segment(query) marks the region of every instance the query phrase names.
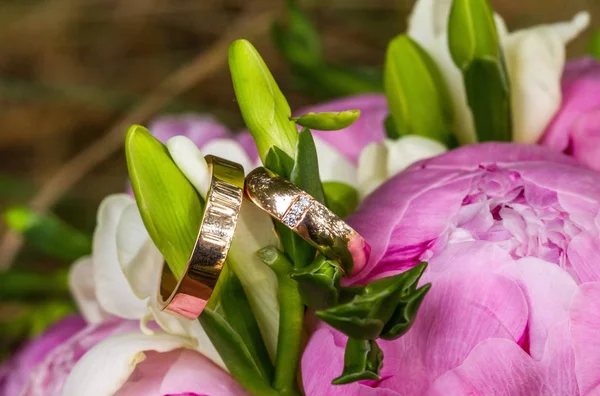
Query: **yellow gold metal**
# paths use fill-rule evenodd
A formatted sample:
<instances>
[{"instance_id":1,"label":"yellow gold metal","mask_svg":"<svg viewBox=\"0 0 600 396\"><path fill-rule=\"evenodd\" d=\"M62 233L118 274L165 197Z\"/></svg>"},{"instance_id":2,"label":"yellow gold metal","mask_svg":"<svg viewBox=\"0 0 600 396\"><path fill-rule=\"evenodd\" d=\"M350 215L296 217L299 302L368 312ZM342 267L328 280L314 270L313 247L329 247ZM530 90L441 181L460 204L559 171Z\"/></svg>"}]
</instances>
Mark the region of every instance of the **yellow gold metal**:
<instances>
[{"instance_id":1,"label":"yellow gold metal","mask_svg":"<svg viewBox=\"0 0 600 396\"><path fill-rule=\"evenodd\" d=\"M322 204L287 180L260 166L251 172L246 178L245 192L251 201L294 231L326 256L339 262L346 275L350 275L354 268L362 268L368 260L370 252L370 246L360 235L345 222Z\"/></svg>"},{"instance_id":2,"label":"yellow gold metal","mask_svg":"<svg viewBox=\"0 0 600 396\"><path fill-rule=\"evenodd\" d=\"M214 156L208 155L205 157L212 175L211 183L208 191L205 208L196 243L182 278L178 281L167 265L163 265L163 270L160 290L162 309L175 314L191 319L197 318L204 308L214 289L228 253L237 223L243 198L244 172L242 165Z\"/></svg>"}]
</instances>

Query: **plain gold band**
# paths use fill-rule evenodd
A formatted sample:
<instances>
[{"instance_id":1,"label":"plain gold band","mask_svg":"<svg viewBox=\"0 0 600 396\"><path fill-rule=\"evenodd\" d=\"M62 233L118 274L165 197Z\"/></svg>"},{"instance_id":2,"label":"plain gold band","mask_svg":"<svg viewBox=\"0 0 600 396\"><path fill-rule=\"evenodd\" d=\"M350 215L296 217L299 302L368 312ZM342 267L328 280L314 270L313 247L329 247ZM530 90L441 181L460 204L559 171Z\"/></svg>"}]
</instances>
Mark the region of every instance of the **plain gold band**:
<instances>
[{"instance_id":1,"label":"plain gold band","mask_svg":"<svg viewBox=\"0 0 600 396\"><path fill-rule=\"evenodd\" d=\"M161 309L189 319L195 319L200 315L212 293L226 259L236 227L243 198L244 178L244 170L241 165L215 156L207 155L205 158L211 172L211 182L207 195L204 213L194 249L189 259L183 275L179 281L165 264L163 268L160 289Z\"/></svg>"}]
</instances>

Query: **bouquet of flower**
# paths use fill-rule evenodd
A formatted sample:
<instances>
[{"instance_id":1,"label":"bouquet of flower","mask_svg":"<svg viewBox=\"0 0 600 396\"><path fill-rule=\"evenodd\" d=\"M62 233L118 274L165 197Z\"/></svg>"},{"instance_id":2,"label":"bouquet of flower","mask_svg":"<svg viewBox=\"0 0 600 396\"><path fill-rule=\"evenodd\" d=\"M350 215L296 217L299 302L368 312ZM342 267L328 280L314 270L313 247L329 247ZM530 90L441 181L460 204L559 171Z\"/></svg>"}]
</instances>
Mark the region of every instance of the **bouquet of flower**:
<instances>
[{"instance_id":1,"label":"bouquet of flower","mask_svg":"<svg viewBox=\"0 0 600 396\"><path fill-rule=\"evenodd\" d=\"M486 0L418 0L410 18L408 31L389 42L383 75L384 94L358 95L293 112L260 55L248 40L233 41L229 50L229 65L236 98L248 131L235 135L209 116L161 117L148 128L131 126L125 142L131 190L105 198L98 211L91 255L78 259L71 267L68 280L82 317L64 318L3 366L0 388L4 395L374 395L590 395L600 392L600 223L600 118L600 63L588 57L565 65L565 45L587 26L589 17L585 12L568 21L509 33L501 17L494 14ZM288 58L300 71L322 66L322 58L303 16L297 9L291 14L289 30L280 34ZM322 85L344 82L343 75L333 73Z\"/></svg>"}]
</instances>

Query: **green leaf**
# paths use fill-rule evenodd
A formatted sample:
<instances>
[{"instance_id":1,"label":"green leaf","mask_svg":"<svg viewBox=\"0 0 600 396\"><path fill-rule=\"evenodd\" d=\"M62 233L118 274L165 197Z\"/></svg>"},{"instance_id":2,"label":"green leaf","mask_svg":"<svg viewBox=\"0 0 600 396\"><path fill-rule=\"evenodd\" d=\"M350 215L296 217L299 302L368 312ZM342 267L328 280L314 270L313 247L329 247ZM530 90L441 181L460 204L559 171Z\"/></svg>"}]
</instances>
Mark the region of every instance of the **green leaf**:
<instances>
[{"instance_id":1,"label":"green leaf","mask_svg":"<svg viewBox=\"0 0 600 396\"><path fill-rule=\"evenodd\" d=\"M297 130L294 122L290 120L291 111L286 99L280 90L263 60L252 44L245 40L236 40L229 48L229 65L236 97L244 120L257 145L259 154L264 163L269 149L275 146L279 148L290 156L294 157L297 135Z\"/></svg>"},{"instance_id":2,"label":"green leaf","mask_svg":"<svg viewBox=\"0 0 600 396\"><path fill-rule=\"evenodd\" d=\"M265 167L285 178L289 179L290 176L294 167L294 159L286 153L277 147L275 146L270 148L266 156L264 163Z\"/></svg>"},{"instance_id":3,"label":"green leaf","mask_svg":"<svg viewBox=\"0 0 600 396\"><path fill-rule=\"evenodd\" d=\"M70 291L68 283L68 272L65 270L59 270L52 273L44 273L11 269L0 272L0 301L47 301L51 299L61 299L68 300L70 296Z\"/></svg>"},{"instance_id":4,"label":"green leaf","mask_svg":"<svg viewBox=\"0 0 600 396\"><path fill-rule=\"evenodd\" d=\"M351 289L352 298L346 303L321 311L316 312L317 316L330 325L352 338L367 340L379 338L389 322L393 319L392 324L387 329L395 328L394 336L400 329L394 326L401 323L401 315L397 314L398 307L405 313L410 313L416 315L416 309L406 309L402 308L409 304L417 309L421 300L430 286L426 285L418 289L417 284L427 264L421 263L413 268L398 275L377 280L365 286L361 289L355 287ZM414 315L408 319L408 327L414 319ZM419 301L417 305L413 301Z\"/></svg>"},{"instance_id":5,"label":"green leaf","mask_svg":"<svg viewBox=\"0 0 600 396\"><path fill-rule=\"evenodd\" d=\"M512 141L512 122L508 76L502 64L492 60L484 59L477 59L471 63L463 73L468 102L474 117L475 125L479 141Z\"/></svg>"},{"instance_id":6,"label":"green leaf","mask_svg":"<svg viewBox=\"0 0 600 396\"><path fill-rule=\"evenodd\" d=\"M399 35L389 43L386 55L384 78L384 86L394 124L393 138L409 134L416 134L437 140L445 144L451 139L452 133L451 127L453 120L450 96L445 81L434 61L418 43L406 35Z\"/></svg>"},{"instance_id":7,"label":"green leaf","mask_svg":"<svg viewBox=\"0 0 600 396\"><path fill-rule=\"evenodd\" d=\"M374 340L363 340L348 338L346 346L344 360L344 367L342 375L336 378L332 382L333 385L341 385L364 380L380 380L379 373L383 365L383 352Z\"/></svg>"},{"instance_id":8,"label":"green leaf","mask_svg":"<svg viewBox=\"0 0 600 396\"><path fill-rule=\"evenodd\" d=\"M228 268L227 263L223 268L213 293L199 319L204 329L230 372L241 385L253 394L276 394L270 385L273 377L274 369L270 360L265 346L260 335L260 331L251 310L245 293L239 280Z\"/></svg>"},{"instance_id":9,"label":"green leaf","mask_svg":"<svg viewBox=\"0 0 600 396\"><path fill-rule=\"evenodd\" d=\"M476 132L479 141L512 141L512 119L510 101L510 87L508 75L499 41L492 11L487 0L454 0L450 14L448 28L448 44L454 62L462 71L469 106L473 116Z\"/></svg>"},{"instance_id":10,"label":"green leaf","mask_svg":"<svg viewBox=\"0 0 600 396\"><path fill-rule=\"evenodd\" d=\"M334 112L323 112L317 113L311 112L305 115L292 118L298 125L315 130L328 131L334 131L346 128L354 123L360 117L360 110L346 110L348 111Z\"/></svg>"},{"instance_id":11,"label":"green leaf","mask_svg":"<svg viewBox=\"0 0 600 396\"><path fill-rule=\"evenodd\" d=\"M321 203L325 203L325 198L322 185L320 178L316 147L310 129L304 128L298 135L298 139L296 151L294 166L290 175L290 181Z\"/></svg>"},{"instance_id":12,"label":"green leaf","mask_svg":"<svg viewBox=\"0 0 600 396\"><path fill-rule=\"evenodd\" d=\"M592 38L589 43L588 46L588 52L589 54L597 59L600 59L600 29L596 29L592 36Z\"/></svg>"},{"instance_id":13,"label":"green leaf","mask_svg":"<svg viewBox=\"0 0 600 396\"><path fill-rule=\"evenodd\" d=\"M49 256L69 263L83 256L91 253L91 238L64 222L54 215L49 213L45 214L38 213L31 209L24 207L14 207L6 210L4 214L4 220L8 227L20 234L22 234L31 245L41 252Z\"/></svg>"},{"instance_id":14,"label":"green leaf","mask_svg":"<svg viewBox=\"0 0 600 396\"><path fill-rule=\"evenodd\" d=\"M295 270L289 276L298 283L298 288L304 305L317 310L325 309L338 304L340 283L343 274L338 263L332 260L328 260L322 255L318 255L311 265Z\"/></svg>"},{"instance_id":15,"label":"green leaf","mask_svg":"<svg viewBox=\"0 0 600 396\"><path fill-rule=\"evenodd\" d=\"M452 4L449 20L448 29L448 43L454 63L461 69L465 69L472 62L476 59L483 59L488 58L495 59L499 59L499 42L492 10L487 0L454 0Z\"/></svg>"},{"instance_id":16,"label":"green leaf","mask_svg":"<svg viewBox=\"0 0 600 396\"><path fill-rule=\"evenodd\" d=\"M398 305L392 316L388 321L382 331L381 338L387 340L393 340L398 338L407 332L413 324L417 314L417 312L425 296L431 287L431 284L427 284L417 290L413 293L400 297L401 304Z\"/></svg>"},{"instance_id":17,"label":"green leaf","mask_svg":"<svg viewBox=\"0 0 600 396\"><path fill-rule=\"evenodd\" d=\"M280 322L275 374L273 385L280 395L300 395L297 383L297 375L302 348L301 342L303 327L304 308L298 290L298 284L289 277L293 267L284 254L274 247L270 246L262 249L257 253L263 262L271 267L277 276L279 285Z\"/></svg>"},{"instance_id":18,"label":"green leaf","mask_svg":"<svg viewBox=\"0 0 600 396\"><path fill-rule=\"evenodd\" d=\"M340 97L364 93L383 92L382 77L382 73L377 69L355 68L340 66L326 65L322 65L311 69L299 67L293 68L293 86L297 89L309 95L318 99L331 99Z\"/></svg>"},{"instance_id":19,"label":"green leaf","mask_svg":"<svg viewBox=\"0 0 600 396\"><path fill-rule=\"evenodd\" d=\"M286 60L293 65L300 65L307 68L311 68L324 63L324 59L321 40L318 32L306 13L302 11L296 0L287 0L286 3L287 16L288 20L286 26L276 23L274 24L272 33L273 41Z\"/></svg>"},{"instance_id":20,"label":"green leaf","mask_svg":"<svg viewBox=\"0 0 600 396\"><path fill-rule=\"evenodd\" d=\"M351 186L340 182L322 182L326 202L328 208L341 218L344 218L355 211L359 203L359 198L358 191Z\"/></svg>"},{"instance_id":21,"label":"green leaf","mask_svg":"<svg viewBox=\"0 0 600 396\"><path fill-rule=\"evenodd\" d=\"M269 150L265 166L283 177L288 179L297 186L311 195L320 202L324 202L324 195L318 171L318 162L315 144L309 129L303 129L298 135L297 147L295 149L295 160L293 160L284 153L276 149ZM314 259L316 250L302 238L281 223L277 222L276 227L278 233L286 254L290 257L296 268L300 268L306 266ZM289 171L290 164L293 168Z\"/></svg>"},{"instance_id":22,"label":"green leaf","mask_svg":"<svg viewBox=\"0 0 600 396\"><path fill-rule=\"evenodd\" d=\"M125 148L129 173L135 197L145 226L153 241L163 255L169 267L178 280L182 275L194 246L203 214L203 201L190 183L172 160L165 146L150 134L148 130L140 126L132 126L128 131Z\"/></svg>"}]
</instances>

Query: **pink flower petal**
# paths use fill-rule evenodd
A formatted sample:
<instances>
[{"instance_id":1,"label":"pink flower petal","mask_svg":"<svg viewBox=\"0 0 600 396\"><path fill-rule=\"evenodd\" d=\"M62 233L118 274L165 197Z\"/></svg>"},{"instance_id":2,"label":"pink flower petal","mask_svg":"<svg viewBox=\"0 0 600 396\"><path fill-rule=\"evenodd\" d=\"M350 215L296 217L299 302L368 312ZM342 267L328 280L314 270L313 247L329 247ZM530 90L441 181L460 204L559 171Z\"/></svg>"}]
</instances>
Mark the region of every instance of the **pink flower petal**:
<instances>
[{"instance_id":1,"label":"pink flower petal","mask_svg":"<svg viewBox=\"0 0 600 396\"><path fill-rule=\"evenodd\" d=\"M600 327L600 282L594 282L581 285L573 300L570 310L571 334L573 341L573 347L575 355L575 372L581 394L595 395L600 394L600 339L599 335Z\"/></svg>"}]
</instances>

